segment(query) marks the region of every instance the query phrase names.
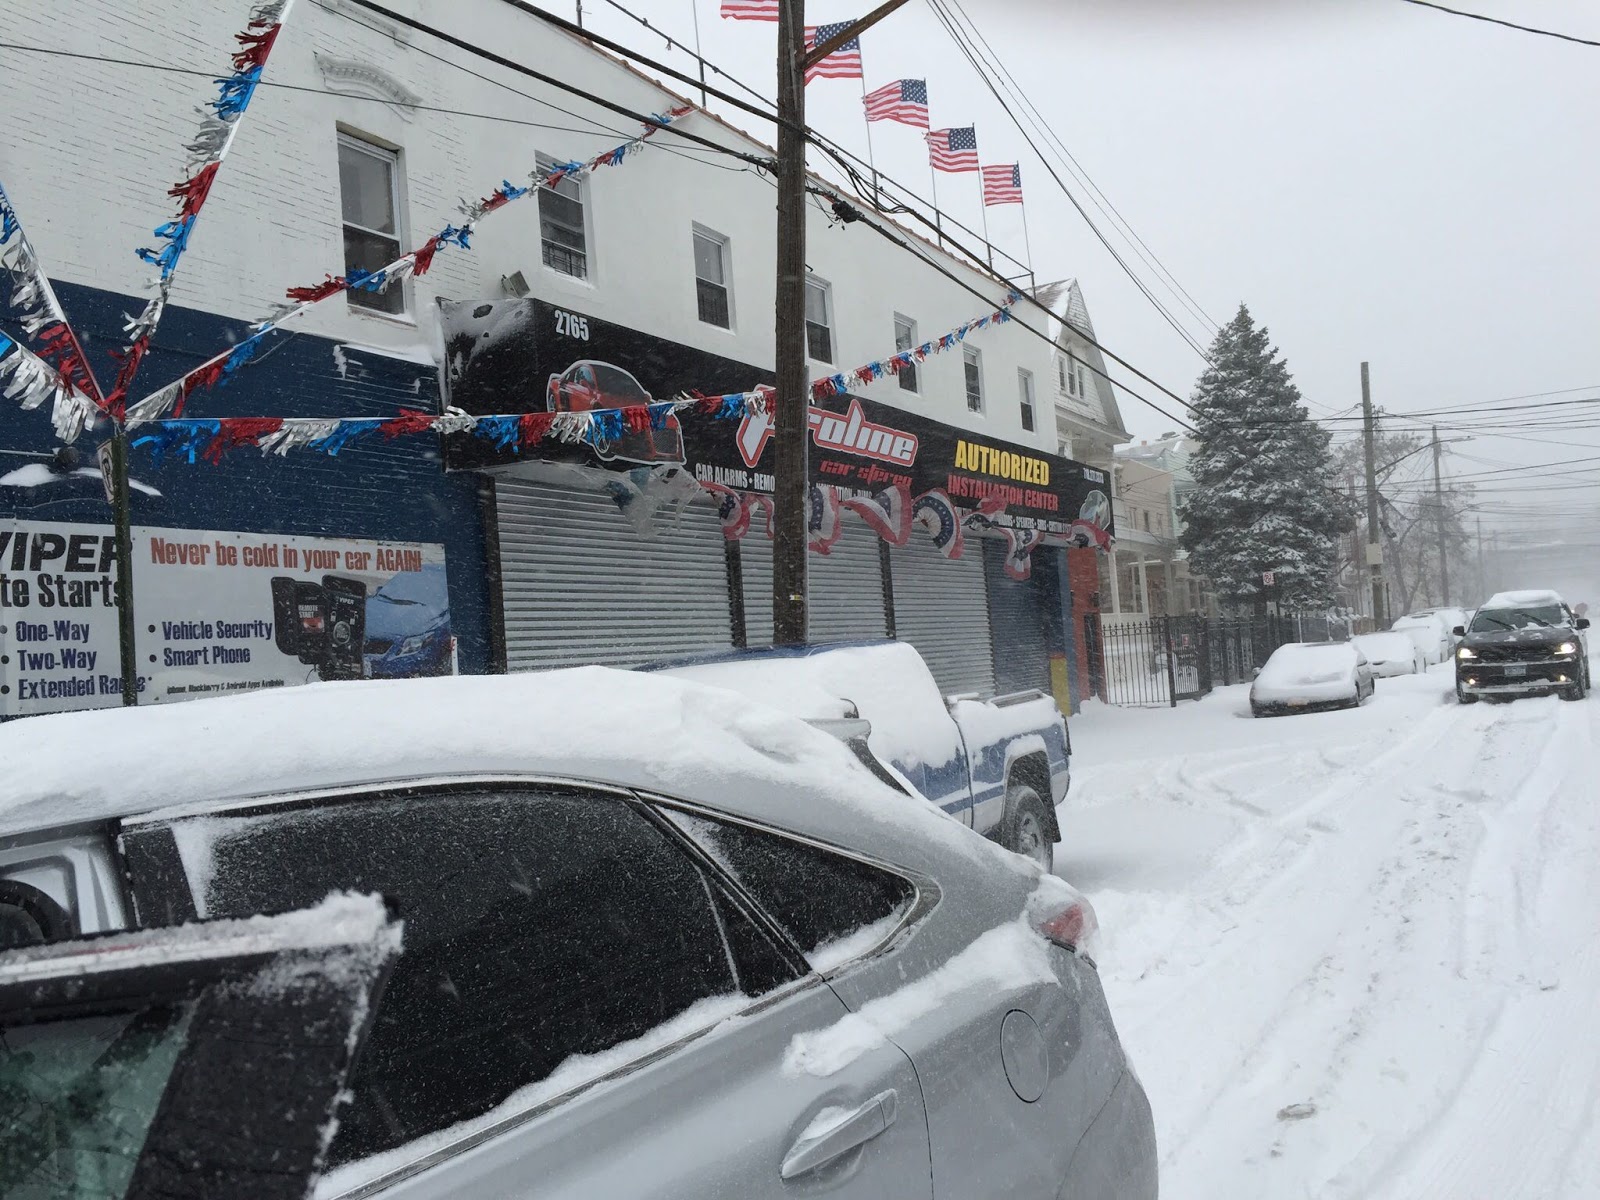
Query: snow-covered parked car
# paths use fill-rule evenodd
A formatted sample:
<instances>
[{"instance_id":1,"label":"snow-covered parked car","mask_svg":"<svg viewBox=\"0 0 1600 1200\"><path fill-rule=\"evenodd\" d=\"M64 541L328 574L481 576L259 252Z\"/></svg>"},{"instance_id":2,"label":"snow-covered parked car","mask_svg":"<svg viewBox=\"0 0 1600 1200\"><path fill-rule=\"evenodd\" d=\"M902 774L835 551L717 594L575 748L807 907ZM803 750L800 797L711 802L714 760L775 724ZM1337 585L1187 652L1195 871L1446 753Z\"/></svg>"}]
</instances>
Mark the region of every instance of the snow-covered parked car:
<instances>
[{"instance_id":1,"label":"snow-covered parked car","mask_svg":"<svg viewBox=\"0 0 1600 1200\"><path fill-rule=\"evenodd\" d=\"M1397 619L1391 626L1392 630L1404 632L1413 639L1424 655L1428 667L1447 661L1452 653L1454 641L1451 632L1452 626L1445 625L1445 618L1434 610L1406 615Z\"/></svg>"},{"instance_id":2,"label":"snow-covered parked car","mask_svg":"<svg viewBox=\"0 0 1600 1200\"><path fill-rule=\"evenodd\" d=\"M896 640L727 652L650 667L739 692L809 720L858 716L871 724L868 744L878 759L894 768L917 792L964 823L1050 870L1059 831L1054 807L1065 798L1070 782L1070 738L1056 702L1037 690L996 697L943 696L916 648Z\"/></svg>"},{"instance_id":3,"label":"snow-covered parked car","mask_svg":"<svg viewBox=\"0 0 1600 1200\"><path fill-rule=\"evenodd\" d=\"M1425 672L1427 665L1424 654L1412 637L1404 631L1384 631L1375 633L1358 635L1351 639L1353 643L1367 660L1375 677L1388 677Z\"/></svg>"},{"instance_id":4,"label":"snow-covered parked car","mask_svg":"<svg viewBox=\"0 0 1600 1200\"><path fill-rule=\"evenodd\" d=\"M1253 716L1336 708L1356 708L1373 694L1375 684L1371 668L1361 650L1352 642L1288 643L1275 650L1257 674L1250 691L1250 705Z\"/></svg>"},{"instance_id":5,"label":"snow-covered parked car","mask_svg":"<svg viewBox=\"0 0 1600 1200\"><path fill-rule=\"evenodd\" d=\"M1095 914L1074 889L878 779L840 739L746 696L667 675L589 667L549 673L320 684L170 705L25 718L0 727L0 875L12 908L28 903L53 921L32 940L294 911L351 889L383 895L403 918L403 941L333 1121L307 1097L300 1108L333 1137L315 1196L426 1200L463 1197L618 1198L968 1197L1157 1196L1151 1108L1119 1042L1093 959ZM104 1192L99 1133L114 1135L142 1110L161 1112L145 1071L120 1090L69 1090L50 1120L0 1123L58 1168L40 1194ZM188 1126L254 1161L280 1149L279 1130L250 1118L270 1080L212 1056L233 1100ZM305 1039L335 1052L355 1044L344 1024L321 1022ZM89 1027L78 1060L137 1049ZM307 1194L278 1180L205 1193L241 1197ZM158 1147L172 1162L193 1163L183 1141Z\"/></svg>"}]
</instances>

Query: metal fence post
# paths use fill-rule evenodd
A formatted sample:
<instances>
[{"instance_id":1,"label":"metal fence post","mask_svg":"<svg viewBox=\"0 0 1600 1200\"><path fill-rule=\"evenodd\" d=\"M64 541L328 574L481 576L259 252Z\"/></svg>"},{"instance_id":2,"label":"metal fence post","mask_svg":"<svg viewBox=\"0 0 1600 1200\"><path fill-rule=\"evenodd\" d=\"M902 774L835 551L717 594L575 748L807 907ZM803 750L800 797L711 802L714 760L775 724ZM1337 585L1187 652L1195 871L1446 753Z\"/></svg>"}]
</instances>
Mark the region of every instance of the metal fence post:
<instances>
[{"instance_id":1,"label":"metal fence post","mask_svg":"<svg viewBox=\"0 0 1600 1200\"><path fill-rule=\"evenodd\" d=\"M1176 709L1177 703L1174 658L1174 647L1171 631L1171 617L1164 614L1162 618L1162 627L1166 661L1166 669L1168 685L1169 706Z\"/></svg>"}]
</instances>

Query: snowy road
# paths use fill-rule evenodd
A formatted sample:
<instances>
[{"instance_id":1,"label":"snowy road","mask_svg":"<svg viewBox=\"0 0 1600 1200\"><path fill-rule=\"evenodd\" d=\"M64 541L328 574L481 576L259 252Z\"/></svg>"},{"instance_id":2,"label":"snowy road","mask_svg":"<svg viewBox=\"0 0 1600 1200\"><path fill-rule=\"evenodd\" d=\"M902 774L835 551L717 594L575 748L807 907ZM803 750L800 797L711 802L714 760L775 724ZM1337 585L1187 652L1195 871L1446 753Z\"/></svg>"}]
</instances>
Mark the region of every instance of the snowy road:
<instances>
[{"instance_id":1,"label":"snowy road","mask_svg":"<svg viewBox=\"0 0 1600 1200\"><path fill-rule=\"evenodd\" d=\"M1058 871L1091 895L1106 931L1100 967L1121 1031L1156 1109L1164 1200L1373 1197L1395 1199L1600 1197L1600 701L1523 700L1509 705L1456 706L1447 665L1428 676L1384 680L1363 710L1252 721L1242 687L1175 710L1125 711L1096 706L1074 721L1074 789L1061 814Z\"/></svg>"}]
</instances>

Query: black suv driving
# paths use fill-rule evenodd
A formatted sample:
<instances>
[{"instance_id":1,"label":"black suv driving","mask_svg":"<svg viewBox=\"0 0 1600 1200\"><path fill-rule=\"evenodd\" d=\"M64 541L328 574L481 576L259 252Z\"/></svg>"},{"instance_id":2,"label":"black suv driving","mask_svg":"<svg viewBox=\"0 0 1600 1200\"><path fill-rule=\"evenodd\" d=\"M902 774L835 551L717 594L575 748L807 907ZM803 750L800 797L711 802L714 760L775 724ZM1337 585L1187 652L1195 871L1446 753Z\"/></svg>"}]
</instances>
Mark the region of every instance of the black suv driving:
<instances>
[{"instance_id":1,"label":"black suv driving","mask_svg":"<svg viewBox=\"0 0 1600 1200\"><path fill-rule=\"evenodd\" d=\"M1462 640L1455 653L1457 700L1470 704L1481 698L1510 699L1520 695L1555 692L1568 700L1581 700L1590 687L1587 639L1588 618L1577 617L1555 592L1540 591L1500 593L1476 611L1468 628L1457 627L1453 633Z\"/></svg>"}]
</instances>

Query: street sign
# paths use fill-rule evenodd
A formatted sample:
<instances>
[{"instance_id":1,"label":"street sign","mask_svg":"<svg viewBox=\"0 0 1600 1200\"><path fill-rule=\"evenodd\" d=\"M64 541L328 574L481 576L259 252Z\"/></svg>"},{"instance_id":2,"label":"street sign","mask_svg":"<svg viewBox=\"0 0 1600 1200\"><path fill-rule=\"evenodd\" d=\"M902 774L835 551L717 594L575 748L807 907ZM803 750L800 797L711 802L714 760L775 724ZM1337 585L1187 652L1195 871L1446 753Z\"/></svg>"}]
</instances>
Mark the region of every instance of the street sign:
<instances>
[{"instance_id":1,"label":"street sign","mask_svg":"<svg viewBox=\"0 0 1600 1200\"><path fill-rule=\"evenodd\" d=\"M104 488L107 504L114 504L113 463L113 443L110 439L99 445L97 449L97 461Z\"/></svg>"},{"instance_id":2,"label":"street sign","mask_svg":"<svg viewBox=\"0 0 1600 1200\"><path fill-rule=\"evenodd\" d=\"M1272 571L1263 571L1262 578L1263 585L1269 587L1274 586L1275 582L1275 573Z\"/></svg>"}]
</instances>

